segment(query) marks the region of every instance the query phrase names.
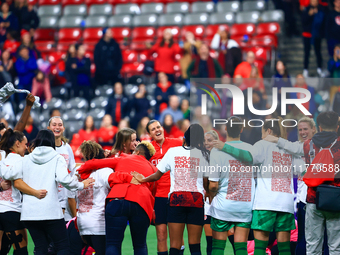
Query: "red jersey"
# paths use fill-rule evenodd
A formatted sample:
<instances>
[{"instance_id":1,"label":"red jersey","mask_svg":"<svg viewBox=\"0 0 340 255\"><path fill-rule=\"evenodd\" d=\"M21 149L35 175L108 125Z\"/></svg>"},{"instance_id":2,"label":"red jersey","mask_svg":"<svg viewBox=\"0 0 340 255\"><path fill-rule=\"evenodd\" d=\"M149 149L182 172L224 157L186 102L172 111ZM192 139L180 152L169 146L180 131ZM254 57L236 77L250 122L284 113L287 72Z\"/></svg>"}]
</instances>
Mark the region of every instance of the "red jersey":
<instances>
[{"instance_id":1,"label":"red jersey","mask_svg":"<svg viewBox=\"0 0 340 255\"><path fill-rule=\"evenodd\" d=\"M155 59L155 61L154 68L156 72L164 72L168 74L174 74L175 72L174 67L177 61L176 60L176 54L180 54L181 52L181 48L177 45L179 44L175 43L169 48L167 43L166 42L162 48L160 44L156 44L150 49L150 53L157 53L158 56Z\"/></svg>"},{"instance_id":2,"label":"red jersey","mask_svg":"<svg viewBox=\"0 0 340 255\"><path fill-rule=\"evenodd\" d=\"M164 156L169 149L173 147L181 146L183 142L183 140L179 138L165 138L164 142L163 143L161 147L155 140L151 142L154 147L156 151L155 155L150 159L150 161L154 166L158 166L157 165ZM162 197L167 198L170 191L170 171L166 172L168 173L163 174L163 175L157 182L156 198L157 197Z\"/></svg>"}]
</instances>

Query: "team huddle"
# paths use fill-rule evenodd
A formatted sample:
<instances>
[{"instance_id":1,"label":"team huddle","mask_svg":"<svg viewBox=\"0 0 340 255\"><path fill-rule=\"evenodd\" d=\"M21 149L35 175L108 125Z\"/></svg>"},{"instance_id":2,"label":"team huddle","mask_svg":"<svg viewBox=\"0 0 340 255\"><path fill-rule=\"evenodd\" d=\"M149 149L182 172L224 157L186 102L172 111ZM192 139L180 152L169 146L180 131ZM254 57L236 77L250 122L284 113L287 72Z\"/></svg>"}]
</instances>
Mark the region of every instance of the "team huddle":
<instances>
[{"instance_id":1,"label":"team huddle","mask_svg":"<svg viewBox=\"0 0 340 255\"><path fill-rule=\"evenodd\" d=\"M226 125L227 143L220 141L216 130L204 130L199 124L192 124L181 139L164 138L164 129L157 120L152 120L145 126L153 142L137 142L136 131L129 128L121 129L117 134L112 151L105 150L94 141L84 141L80 147L85 163L76 164L71 149L63 135L64 122L58 115L49 120L47 129L39 131L37 137L27 147L27 140L22 131L34 101L29 94L23 115L15 128L1 131L0 149L1 155L0 217L1 253L6 254L12 245L15 254L27 254L27 229L33 239L35 254L82 254L90 247L98 254L123 254L122 245L126 228L129 224L133 244L134 254L148 254L146 239L150 223L156 226L158 255L184 254L183 231L187 228L190 254L201 255L201 237L204 228L207 242L206 254L223 255L228 237L236 255L292 254L340 254L340 211L329 209L329 203L339 203L319 199L323 192L317 188L321 183L335 188L340 186L340 179L335 175L324 178L312 178L305 166L314 162L321 162L327 158L327 164L340 164L340 141L338 137L338 115L333 112L322 112L317 119L319 134L312 118L304 117L298 121L299 142L288 142L285 128L278 122L266 122L262 128L262 139L253 145L240 141L243 125L231 124L232 120L242 122L240 117L232 116ZM290 171L262 171L263 166L285 167ZM232 171L205 171L199 169L222 169L227 165ZM244 167L257 166L258 171L243 171ZM294 191L294 178L298 178L298 191ZM300 169L300 176L294 176L292 169ZM170 239L170 251L167 242L168 230ZM297 222L293 216L297 206Z\"/></svg>"}]
</instances>

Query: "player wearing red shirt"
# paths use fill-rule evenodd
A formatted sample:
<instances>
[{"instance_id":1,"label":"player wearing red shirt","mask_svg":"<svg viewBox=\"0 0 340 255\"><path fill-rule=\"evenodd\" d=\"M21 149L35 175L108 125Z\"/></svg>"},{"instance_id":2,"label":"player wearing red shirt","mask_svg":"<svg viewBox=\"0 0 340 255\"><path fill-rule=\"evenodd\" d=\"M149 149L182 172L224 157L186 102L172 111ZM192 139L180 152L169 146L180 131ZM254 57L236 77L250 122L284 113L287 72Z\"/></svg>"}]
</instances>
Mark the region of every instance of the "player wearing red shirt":
<instances>
[{"instance_id":1,"label":"player wearing red shirt","mask_svg":"<svg viewBox=\"0 0 340 255\"><path fill-rule=\"evenodd\" d=\"M155 204L154 208L155 212L155 220L157 239L157 247L158 255L164 255L168 254L167 237L167 220L168 196L170 189L170 172L166 172L157 183L157 187L155 199ZM160 123L156 120L152 120L147 124L146 129L152 139L152 144L156 151L155 155L149 160L155 167L159 163L169 149L173 147L182 146L183 140L179 138L164 138L164 130Z\"/></svg>"}]
</instances>

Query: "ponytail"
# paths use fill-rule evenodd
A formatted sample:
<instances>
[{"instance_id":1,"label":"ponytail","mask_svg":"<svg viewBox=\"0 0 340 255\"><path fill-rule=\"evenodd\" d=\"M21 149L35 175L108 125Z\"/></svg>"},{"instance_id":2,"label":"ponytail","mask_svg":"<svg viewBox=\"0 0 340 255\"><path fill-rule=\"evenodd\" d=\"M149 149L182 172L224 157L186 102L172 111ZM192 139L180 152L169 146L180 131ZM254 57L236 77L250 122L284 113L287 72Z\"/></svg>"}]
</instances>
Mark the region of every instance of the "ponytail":
<instances>
[{"instance_id":1,"label":"ponytail","mask_svg":"<svg viewBox=\"0 0 340 255\"><path fill-rule=\"evenodd\" d=\"M204 141L204 132L202 127L198 124L192 124L185 133L184 136L185 141L186 145L190 147L195 148L201 151L202 155L206 160L208 162L210 162L210 152L205 148ZM194 138L190 139L191 135Z\"/></svg>"},{"instance_id":2,"label":"ponytail","mask_svg":"<svg viewBox=\"0 0 340 255\"><path fill-rule=\"evenodd\" d=\"M283 126L282 125L283 118L279 116L278 117L279 121L278 125L279 124L280 133L279 137L284 138L282 139L287 139L287 132L285 127Z\"/></svg>"},{"instance_id":3,"label":"ponytail","mask_svg":"<svg viewBox=\"0 0 340 255\"><path fill-rule=\"evenodd\" d=\"M24 138L24 134L22 132L18 131L14 131L10 128L8 128L5 132L1 138L0 145L0 149L6 152L6 156L7 155L11 152L14 145L16 141L22 142Z\"/></svg>"},{"instance_id":4,"label":"ponytail","mask_svg":"<svg viewBox=\"0 0 340 255\"><path fill-rule=\"evenodd\" d=\"M278 121L266 121L263 126L263 127L265 131L269 129L272 130L274 136L284 138L282 139L287 139L287 135L286 128L282 126L282 121L283 121L282 117L278 116Z\"/></svg>"}]
</instances>

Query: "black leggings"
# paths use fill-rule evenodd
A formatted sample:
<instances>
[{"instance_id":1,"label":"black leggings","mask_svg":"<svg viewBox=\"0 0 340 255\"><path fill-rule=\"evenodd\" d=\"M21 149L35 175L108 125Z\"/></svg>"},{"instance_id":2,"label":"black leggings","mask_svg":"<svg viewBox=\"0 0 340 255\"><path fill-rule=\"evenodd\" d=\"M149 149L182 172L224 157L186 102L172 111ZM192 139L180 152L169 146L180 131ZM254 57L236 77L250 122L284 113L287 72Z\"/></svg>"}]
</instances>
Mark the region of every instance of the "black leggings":
<instances>
[{"instance_id":1,"label":"black leggings","mask_svg":"<svg viewBox=\"0 0 340 255\"><path fill-rule=\"evenodd\" d=\"M85 235L87 236L83 236L84 241L95 250L95 254L98 255L105 255L106 249L106 236L104 235Z\"/></svg>"},{"instance_id":2,"label":"black leggings","mask_svg":"<svg viewBox=\"0 0 340 255\"><path fill-rule=\"evenodd\" d=\"M311 47L311 38L303 37L304 51L304 69L307 69L308 71L310 53ZM317 60L317 66L318 68L322 68L322 61L323 63L321 52L321 43L322 39L320 38L315 38L314 41L314 50Z\"/></svg>"}]
</instances>

